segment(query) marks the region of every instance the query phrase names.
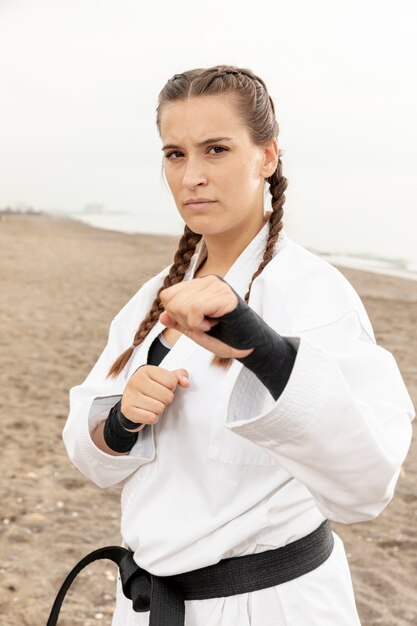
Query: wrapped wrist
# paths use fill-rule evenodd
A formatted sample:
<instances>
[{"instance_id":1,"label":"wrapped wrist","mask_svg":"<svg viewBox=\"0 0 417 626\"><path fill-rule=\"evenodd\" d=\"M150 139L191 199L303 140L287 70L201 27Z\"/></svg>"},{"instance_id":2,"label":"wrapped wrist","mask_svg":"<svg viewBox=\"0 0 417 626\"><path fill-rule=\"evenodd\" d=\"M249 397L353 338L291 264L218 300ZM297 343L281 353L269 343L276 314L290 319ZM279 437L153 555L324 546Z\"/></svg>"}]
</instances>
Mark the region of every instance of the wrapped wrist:
<instances>
[{"instance_id":1,"label":"wrapped wrist","mask_svg":"<svg viewBox=\"0 0 417 626\"><path fill-rule=\"evenodd\" d=\"M109 448L116 452L128 452L132 449L138 438L138 431L135 432L131 430L130 431L123 426L120 418L122 415L120 409L121 401L119 401L110 411L103 428L103 438ZM138 424L132 422L123 416L123 418L132 424L137 428Z\"/></svg>"},{"instance_id":2,"label":"wrapped wrist","mask_svg":"<svg viewBox=\"0 0 417 626\"><path fill-rule=\"evenodd\" d=\"M238 303L235 309L218 318L218 323L209 330L207 334L217 338L232 347L239 349L253 348L252 352L245 357L236 358L254 373L269 391L275 400L280 396L288 381L292 371L296 357L297 351L289 341L274 330L249 306L233 288L229 285L237 297Z\"/></svg>"}]
</instances>

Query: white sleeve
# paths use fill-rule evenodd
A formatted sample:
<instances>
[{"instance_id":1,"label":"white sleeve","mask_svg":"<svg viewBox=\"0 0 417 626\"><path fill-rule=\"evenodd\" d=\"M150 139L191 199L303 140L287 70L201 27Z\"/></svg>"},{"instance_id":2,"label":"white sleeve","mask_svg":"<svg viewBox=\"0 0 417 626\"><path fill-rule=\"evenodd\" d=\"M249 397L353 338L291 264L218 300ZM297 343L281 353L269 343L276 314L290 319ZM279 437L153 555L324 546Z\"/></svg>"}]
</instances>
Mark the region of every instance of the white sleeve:
<instances>
[{"instance_id":1,"label":"white sleeve","mask_svg":"<svg viewBox=\"0 0 417 626\"><path fill-rule=\"evenodd\" d=\"M128 455L112 456L98 449L92 440L91 435L98 423L105 420L110 410L122 396L127 382L126 367L115 379L105 378L114 360L131 344L136 329L150 307L154 296L154 287L157 282L168 271L169 265L144 285L123 308L111 322L106 346L84 382L70 389L70 411L62 435L69 458L78 469L88 478L101 487L109 487L123 482L142 465L155 459L155 449L154 430L152 425L147 425L138 432L138 440Z\"/></svg>"},{"instance_id":2,"label":"white sleeve","mask_svg":"<svg viewBox=\"0 0 417 626\"><path fill-rule=\"evenodd\" d=\"M269 450L289 472L309 489L323 515L335 521L349 523L371 519L379 514L392 497L402 463L407 453L411 439L411 421L416 414L393 354L376 344L370 324L363 324L357 310L350 310L336 321L286 337L297 349L297 355L290 378L283 392L276 401L251 371L243 366L231 393L225 427Z\"/></svg>"}]
</instances>

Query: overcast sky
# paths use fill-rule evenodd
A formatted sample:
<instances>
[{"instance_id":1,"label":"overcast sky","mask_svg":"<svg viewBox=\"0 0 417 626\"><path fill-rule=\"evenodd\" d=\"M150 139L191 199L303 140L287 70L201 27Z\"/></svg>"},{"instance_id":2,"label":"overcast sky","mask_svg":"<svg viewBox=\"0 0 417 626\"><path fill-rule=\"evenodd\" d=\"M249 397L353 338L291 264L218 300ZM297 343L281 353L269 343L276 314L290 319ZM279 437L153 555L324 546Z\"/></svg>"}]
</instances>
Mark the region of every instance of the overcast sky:
<instances>
[{"instance_id":1,"label":"overcast sky","mask_svg":"<svg viewBox=\"0 0 417 626\"><path fill-rule=\"evenodd\" d=\"M21 201L45 209L80 211L88 203L100 202L109 210L134 212L155 211L163 215L177 211L160 178L161 147L154 120L157 95L169 76L186 69L224 63L249 67L265 80L276 105L285 174L289 181L285 211L287 226L300 242L319 248L412 258L415 253L417 201L417 92L417 3L413 0L276 0L246 3L235 0L152 2L147 5L137 0L0 0L0 207Z\"/></svg>"}]
</instances>

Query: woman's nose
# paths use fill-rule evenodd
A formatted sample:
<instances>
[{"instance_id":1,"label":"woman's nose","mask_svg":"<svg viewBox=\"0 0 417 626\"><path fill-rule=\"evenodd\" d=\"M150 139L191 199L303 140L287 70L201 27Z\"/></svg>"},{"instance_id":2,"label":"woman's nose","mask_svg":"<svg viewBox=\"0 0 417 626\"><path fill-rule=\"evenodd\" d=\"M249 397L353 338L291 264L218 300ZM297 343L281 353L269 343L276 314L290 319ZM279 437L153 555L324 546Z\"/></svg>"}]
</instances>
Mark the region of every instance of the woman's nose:
<instances>
[{"instance_id":1,"label":"woman's nose","mask_svg":"<svg viewBox=\"0 0 417 626\"><path fill-rule=\"evenodd\" d=\"M192 188L198 185L207 184L207 178L202 169L201 163L194 161L189 160L186 166L183 178L183 185L188 188Z\"/></svg>"}]
</instances>

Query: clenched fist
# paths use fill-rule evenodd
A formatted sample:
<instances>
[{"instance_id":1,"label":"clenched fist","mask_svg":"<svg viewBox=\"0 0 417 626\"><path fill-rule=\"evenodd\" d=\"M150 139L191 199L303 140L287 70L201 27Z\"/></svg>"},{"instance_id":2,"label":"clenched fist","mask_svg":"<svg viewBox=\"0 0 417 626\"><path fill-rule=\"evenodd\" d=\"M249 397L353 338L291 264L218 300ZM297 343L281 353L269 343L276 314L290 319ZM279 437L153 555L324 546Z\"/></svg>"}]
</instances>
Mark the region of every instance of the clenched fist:
<instances>
[{"instance_id":1,"label":"clenched fist","mask_svg":"<svg viewBox=\"0 0 417 626\"><path fill-rule=\"evenodd\" d=\"M121 403L121 411L124 416L130 420L138 424L142 424L141 428L147 424L153 424L157 422L160 415L164 410L174 399L174 394L178 384L184 387L189 387L190 383L188 377L188 372L182 368L172 371L153 365L143 365L136 370L129 380L124 391Z\"/></svg>"},{"instance_id":2,"label":"clenched fist","mask_svg":"<svg viewBox=\"0 0 417 626\"><path fill-rule=\"evenodd\" d=\"M159 319L165 326L178 330L203 347L218 356L228 358L242 358L247 356L252 352L253 348L246 350L237 349L206 333L219 323L219 318L235 310L238 305L238 297L230 285L219 276L214 274L181 282L162 290L159 295L165 310L160 314Z\"/></svg>"}]
</instances>

